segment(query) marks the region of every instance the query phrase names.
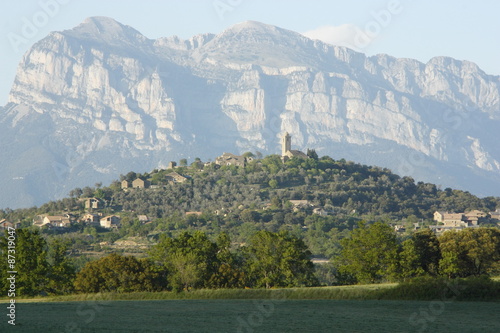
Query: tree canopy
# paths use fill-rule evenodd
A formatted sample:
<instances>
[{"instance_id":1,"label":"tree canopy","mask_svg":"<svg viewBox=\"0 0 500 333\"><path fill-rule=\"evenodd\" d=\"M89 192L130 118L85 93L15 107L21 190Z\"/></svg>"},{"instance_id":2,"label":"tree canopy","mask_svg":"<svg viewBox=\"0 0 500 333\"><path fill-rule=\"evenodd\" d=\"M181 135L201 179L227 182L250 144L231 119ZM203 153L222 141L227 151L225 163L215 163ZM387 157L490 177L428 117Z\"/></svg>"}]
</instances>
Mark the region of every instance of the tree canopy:
<instances>
[{"instance_id":1,"label":"tree canopy","mask_svg":"<svg viewBox=\"0 0 500 333\"><path fill-rule=\"evenodd\" d=\"M348 237L341 240L341 245L342 249L338 261L339 265L338 268L340 273L352 276L360 283L374 283L392 279L396 276L397 272L398 258L398 244L393 229L384 223L378 222L368 226L364 222L360 222L357 228L352 231Z\"/></svg>"},{"instance_id":2,"label":"tree canopy","mask_svg":"<svg viewBox=\"0 0 500 333\"><path fill-rule=\"evenodd\" d=\"M458 277L477 276L486 274L500 262L500 230L492 228L469 228L461 231L449 231L443 234L439 239L440 248L442 256L439 262L442 273L449 277Z\"/></svg>"},{"instance_id":3,"label":"tree canopy","mask_svg":"<svg viewBox=\"0 0 500 333\"><path fill-rule=\"evenodd\" d=\"M314 274L314 267L310 259L311 254L302 240L294 236L287 232L274 233L262 230L258 232L252 237L249 245L245 250L249 275L257 287L264 287L268 288L275 287L311 286L319 284Z\"/></svg>"},{"instance_id":4,"label":"tree canopy","mask_svg":"<svg viewBox=\"0 0 500 333\"><path fill-rule=\"evenodd\" d=\"M218 248L216 244L209 240L206 234L197 230L195 233L183 232L176 238L172 238L163 236L158 243L150 252L151 258L156 262L164 266L169 273L169 281L173 289L178 290L200 287L208 287L207 283L212 275L217 271L218 261L217 256Z\"/></svg>"},{"instance_id":5,"label":"tree canopy","mask_svg":"<svg viewBox=\"0 0 500 333\"><path fill-rule=\"evenodd\" d=\"M124 292L147 291L159 291L166 288L165 272L154 268L152 264L146 259L138 259L132 256L124 256L113 253L100 259L87 263L77 275L74 283L77 291L86 293L109 292Z\"/></svg>"},{"instance_id":6,"label":"tree canopy","mask_svg":"<svg viewBox=\"0 0 500 333\"><path fill-rule=\"evenodd\" d=\"M73 291L72 283L74 276L74 268L69 261L67 257L66 250L67 246L61 242L54 242L50 250L46 241L38 231L33 231L26 229L18 229L11 233L5 233L5 237L0 238L0 279L1 277L0 288L4 296L9 287L7 279L7 271L13 271L6 266L10 262L8 255L11 254L15 259L15 269L18 273L16 276L16 290L17 296L34 296L42 294L61 294ZM14 247L9 247L9 237L13 240ZM8 252L11 248L16 252Z\"/></svg>"},{"instance_id":7,"label":"tree canopy","mask_svg":"<svg viewBox=\"0 0 500 333\"><path fill-rule=\"evenodd\" d=\"M437 276L439 273L439 262L441 258L440 244L436 235L430 229L427 229L414 233L411 238L406 240L402 243L402 247L400 255L400 273L403 278L409 278L428 275L433 276Z\"/></svg>"}]
</instances>

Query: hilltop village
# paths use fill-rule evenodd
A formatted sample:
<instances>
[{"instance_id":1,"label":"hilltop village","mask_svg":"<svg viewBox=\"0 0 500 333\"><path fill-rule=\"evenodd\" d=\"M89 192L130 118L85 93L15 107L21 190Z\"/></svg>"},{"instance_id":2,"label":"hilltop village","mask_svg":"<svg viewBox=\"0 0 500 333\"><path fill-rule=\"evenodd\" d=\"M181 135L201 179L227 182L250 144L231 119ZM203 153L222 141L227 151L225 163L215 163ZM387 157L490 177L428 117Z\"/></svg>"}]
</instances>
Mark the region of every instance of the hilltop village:
<instances>
[{"instance_id":1,"label":"hilltop village","mask_svg":"<svg viewBox=\"0 0 500 333\"><path fill-rule=\"evenodd\" d=\"M102 212L106 206L105 201L99 198L93 197L80 199L85 209L85 214L80 216L68 213L60 215L51 215L47 214L37 215L33 220L33 225L37 227L56 228L66 228L75 223L81 223L93 226L98 226L108 229L115 229L120 227L120 217L117 215L104 215ZM158 189L163 188L168 184L179 184L187 182L192 178L188 175L183 175L175 171L177 167L177 162L171 160L167 169L169 172L164 175L162 180L154 182L150 179L146 179L143 177L138 177L132 180L128 179L121 180L120 184L122 191L128 191L136 189ZM217 157L214 162L208 162L204 163L197 159L194 164L197 168L201 170L206 167L217 168L224 166L244 167L250 162L254 160L253 154L239 155L224 152L221 156ZM291 149L291 135L287 132L282 136L281 145L282 143L281 158L283 163L294 157L306 159L310 157L301 151ZM289 201L293 206L295 211L307 207L313 208L313 214L326 215L330 213L320 207L316 207L307 200L291 200ZM0 229L16 225L4 219L0 223ZM146 223L150 222L150 218L145 215L138 215L137 218L142 223ZM186 212L186 215L201 215L203 212Z\"/></svg>"},{"instance_id":2,"label":"hilltop village","mask_svg":"<svg viewBox=\"0 0 500 333\"><path fill-rule=\"evenodd\" d=\"M60 232L89 227L101 230L118 231L133 221L147 230L157 229L156 222L168 216L182 214L183 218L199 225L218 219L247 221L265 226L271 221L277 222L275 228L290 228L298 226L307 231L314 216L344 228L352 228L353 221L370 218L366 213L377 210L382 214L378 219L397 214L387 221L398 234L407 234L423 228L429 228L438 234L446 231L497 225L500 220L500 211L491 200L485 205L469 194L449 189L440 192L433 184L415 183L411 178L392 175L389 170L357 165L343 160L335 161L327 157L319 158L314 150L308 149L307 153L292 149L292 139L289 133L284 133L281 140L281 154L262 158L251 153L240 155L225 152L212 162L203 162L198 158L188 166L187 161L170 162L167 168L144 174L130 173L122 176L108 188L96 188L74 189L61 208L49 204L44 213L39 211L30 218L33 227ZM410 197L417 190L424 199L428 196L441 200L442 204L426 204L425 215L418 216L417 212L422 209ZM0 228L27 226L26 218L15 221L4 217L0 222ZM398 208L385 197L393 190L393 195L403 197L398 201L414 208ZM454 195L464 195L473 205L453 204ZM209 184L216 187L205 194L188 193L195 187L200 191ZM225 198L226 191L233 191L234 195ZM169 195L181 196L177 199L166 199ZM211 199L214 191L224 191ZM367 204L374 200L380 203ZM199 203L204 196L203 204ZM464 207L457 211L456 207Z\"/></svg>"},{"instance_id":3,"label":"hilltop village","mask_svg":"<svg viewBox=\"0 0 500 333\"><path fill-rule=\"evenodd\" d=\"M249 164L258 162L253 154L249 153L239 155L225 152L213 162L203 162L198 158L188 167L186 161L181 161L180 166L174 161L170 162L167 168L149 176L139 175L133 173L123 176L119 184L122 191L127 192L139 190L164 190L169 186L177 186L193 182L192 175L193 170L200 173L204 170L216 170L222 167L246 168ZM108 229L119 229L121 225L122 213L110 208L111 203L104 198L79 196L78 202L83 209L79 215L75 211L62 214L38 214L33 219L32 225L40 228L59 229L68 228L75 224L80 224ZM457 230L495 224L500 218L500 211L485 211L474 209L462 212L456 212L436 210L433 216L433 222L428 221L427 226L438 234L448 230ZM335 215L335 207L317 201L300 198L289 198L286 202L294 213L302 211L324 217L330 215ZM318 159L314 150L308 150L307 154L299 150L293 150L291 136L288 132L283 134L281 141L281 164L293 159L298 160ZM404 224L391 222L395 231L399 233L409 232L420 229L424 226L423 220ZM139 223L144 224L150 223L156 217L138 213L135 218ZM0 228L20 225L4 219L0 223ZM184 211L185 216L200 216L205 212L199 211ZM211 212L218 215L223 212L228 213L232 210L221 208ZM268 202L262 205L261 210L265 211L271 208L272 204ZM245 205L239 205L240 209L246 209ZM269 183L274 186L274 181Z\"/></svg>"}]
</instances>

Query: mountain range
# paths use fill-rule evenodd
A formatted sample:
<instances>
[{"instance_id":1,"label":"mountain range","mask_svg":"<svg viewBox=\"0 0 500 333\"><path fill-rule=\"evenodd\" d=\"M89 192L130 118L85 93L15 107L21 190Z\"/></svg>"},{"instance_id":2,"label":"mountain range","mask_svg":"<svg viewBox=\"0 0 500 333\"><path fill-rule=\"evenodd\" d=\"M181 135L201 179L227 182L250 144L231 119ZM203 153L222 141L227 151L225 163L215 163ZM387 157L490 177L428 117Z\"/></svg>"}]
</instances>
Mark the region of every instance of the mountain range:
<instances>
[{"instance_id":1,"label":"mountain range","mask_svg":"<svg viewBox=\"0 0 500 333\"><path fill-rule=\"evenodd\" d=\"M292 149L314 148L319 154L389 168L401 175L410 175L417 181L427 181L446 187L464 189L481 196L500 195L500 149L498 145L500 122L500 76L488 75L474 63L445 57L436 57L424 63L411 59L399 59L383 54L368 56L344 47L330 45L278 27L251 21L240 23L218 34L202 34L185 41L175 36L150 40L133 28L106 17L91 17L73 29L52 33L35 44L22 58L6 105L0 109L0 207L26 207L66 196L71 189L99 182L108 182L131 170L139 172L166 167L170 161L186 158L191 161L197 156L206 161L227 152L259 151L265 154L280 153L280 138L285 131L292 135Z\"/></svg>"}]
</instances>

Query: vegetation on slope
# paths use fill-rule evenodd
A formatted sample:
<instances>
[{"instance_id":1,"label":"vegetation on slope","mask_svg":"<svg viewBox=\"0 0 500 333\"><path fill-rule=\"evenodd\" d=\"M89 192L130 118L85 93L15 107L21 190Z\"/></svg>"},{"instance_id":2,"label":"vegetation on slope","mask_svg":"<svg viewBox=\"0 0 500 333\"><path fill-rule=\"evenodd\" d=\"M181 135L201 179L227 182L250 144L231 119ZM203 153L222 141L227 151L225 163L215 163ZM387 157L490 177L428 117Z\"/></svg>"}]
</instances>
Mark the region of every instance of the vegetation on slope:
<instances>
[{"instance_id":1,"label":"vegetation on slope","mask_svg":"<svg viewBox=\"0 0 500 333\"><path fill-rule=\"evenodd\" d=\"M257 230L276 232L286 230L303 239L314 256L330 258L339 253L339 242L360 220L402 224L413 230L413 223L419 222L421 226L433 224L432 215L436 210L459 212L476 209L488 212L500 208L500 199L492 197L479 198L467 192L447 188L443 190L432 184L420 182L416 183L409 177L400 177L387 169L357 164L343 160L334 160L329 157L303 159L295 158L283 163L277 154L260 159L255 159L244 167L203 165L198 159L189 166L178 167L175 171L191 178L188 182L169 184L164 182L165 175L174 170L155 170L151 173L139 174L132 172L121 176L120 180L132 180L138 177L151 180L153 185L164 184L154 189L138 189L123 191L118 180L106 187L99 185L72 190L69 197L62 200L50 202L38 208L11 210L0 210L0 217L15 222L19 221L23 227L31 227L34 216L41 214L58 214L65 212L80 216L86 213L81 198L95 197L100 198L106 203L106 208L96 211L105 214L118 214L121 218L121 228L116 232L108 232L104 229L79 223L63 231L41 230L46 235L57 234L71 243L73 251L80 252L91 249L98 251L105 249L106 245L124 237L146 237L154 242L162 232L174 237L184 231L200 230L207 233L212 240L223 230L229 234L233 242L246 243ZM289 200L307 200L309 204L296 208ZM152 223L144 224L138 220L138 215L147 215ZM314 214L314 207L322 209L323 215ZM184 215L192 210L203 214Z\"/></svg>"},{"instance_id":2,"label":"vegetation on slope","mask_svg":"<svg viewBox=\"0 0 500 333\"><path fill-rule=\"evenodd\" d=\"M118 180L107 187L100 185L72 190L69 198L48 203L39 208L0 211L0 217L20 222L23 229L17 230L23 251L19 263L28 274L19 284L23 295L62 294L72 292L188 290L200 288L263 288L382 282L406 280L422 276L454 278L495 274L499 273L500 247L499 229L481 228L447 233L439 238L427 230L396 235L390 223L430 225L434 210L465 211L474 209L493 211L499 207L500 199L491 197L480 199L467 192L437 188L434 184L416 183L409 177L399 177L388 170L325 157L304 159L293 158L283 164L279 156L273 155L247 163L245 167L205 165L196 160L190 167L182 166L174 171L189 177L185 183L165 183L164 178L171 170L155 170L151 173L122 175L120 180L149 179L156 188L123 190ZM96 211L102 214L119 214L122 226L116 230L108 230L81 222L64 229L42 229L40 235L31 224L35 215L69 213L77 216L86 213L81 198L96 197L105 202L105 207ZM92 253L97 256L124 251L112 247L113 243L127 237L138 237L144 241L144 248L128 248L142 259L114 254L95 260L86 254ZM331 259L329 264L313 266L310 260L313 256ZM142 224L138 215L147 215L152 222ZM304 200L305 204L295 205L290 200ZM2 255L6 255L6 242L2 241ZM28 281L38 281L36 286Z\"/></svg>"}]
</instances>

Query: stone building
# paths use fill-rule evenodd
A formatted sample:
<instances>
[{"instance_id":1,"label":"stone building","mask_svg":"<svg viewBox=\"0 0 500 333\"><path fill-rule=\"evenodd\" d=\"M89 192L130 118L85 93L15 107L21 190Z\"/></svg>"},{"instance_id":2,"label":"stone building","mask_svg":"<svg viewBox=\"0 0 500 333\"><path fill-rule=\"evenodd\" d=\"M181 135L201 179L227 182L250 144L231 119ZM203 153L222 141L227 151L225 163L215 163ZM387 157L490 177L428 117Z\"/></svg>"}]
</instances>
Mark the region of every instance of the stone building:
<instances>
[{"instance_id":1,"label":"stone building","mask_svg":"<svg viewBox=\"0 0 500 333\"><path fill-rule=\"evenodd\" d=\"M100 220L100 226L109 229L114 228L118 228L120 224L120 217L115 215L108 215L110 216L102 217Z\"/></svg>"},{"instance_id":2,"label":"stone building","mask_svg":"<svg viewBox=\"0 0 500 333\"><path fill-rule=\"evenodd\" d=\"M95 198L86 198L84 199L84 203L85 209L90 210L95 209L99 209L104 208L104 203L101 199L97 198L93 197Z\"/></svg>"},{"instance_id":3,"label":"stone building","mask_svg":"<svg viewBox=\"0 0 500 333\"><path fill-rule=\"evenodd\" d=\"M188 178L176 172L172 172L166 175L165 176L166 181L170 183L182 183L188 180Z\"/></svg>"},{"instance_id":4,"label":"stone building","mask_svg":"<svg viewBox=\"0 0 500 333\"><path fill-rule=\"evenodd\" d=\"M243 156L235 155L231 153L222 153L224 154L218 157L217 156L215 163L218 165L223 166L232 165L236 166L243 167L246 165L247 159Z\"/></svg>"},{"instance_id":5,"label":"stone building","mask_svg":"<svg viewBox=\"0 0 500 333\"><path fill-rule=\"evenodd\" d=\"M140 178L136 178L132 183L132 188L141 188L141 189L145 188L149 188L150 186L150 182L148 180L144 180Z\"/></svg>"},{"instance_id":6,"label":"stone building","mask_svg":"<svg viewBox=\"0 0 500 333\"><path fill-rule=\"evenodd\" d=\"M282 158L283 162L285 162L289 159L295 157L304 158L308 158L308 156L304 153L298 150L292 150L291 147L291 135L287 132L286 131L282 138L281 142L282 146Z\"/></svg>"}]
</instances>

